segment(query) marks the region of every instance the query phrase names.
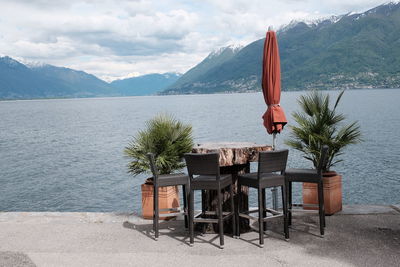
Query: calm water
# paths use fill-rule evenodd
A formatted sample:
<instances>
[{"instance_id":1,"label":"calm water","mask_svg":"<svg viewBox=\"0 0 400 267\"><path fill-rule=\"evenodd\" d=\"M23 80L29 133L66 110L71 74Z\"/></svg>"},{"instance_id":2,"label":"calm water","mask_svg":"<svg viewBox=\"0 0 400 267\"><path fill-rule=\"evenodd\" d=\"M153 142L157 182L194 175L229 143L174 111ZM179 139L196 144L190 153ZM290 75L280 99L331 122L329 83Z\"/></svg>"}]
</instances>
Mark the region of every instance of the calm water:
<instances>
[{"instance_id":1,"label":"calm water","mask_svg":"<svg viewBox=\"0 0 400 267\"><path fill-rule=\"evenodd\" d=\"M178 118L193 125L196 143L212 141L246 141L271 144L272 137L267 135L261 123L261 116L266 109L261 93L246 94L135 97L119 98L16 101L0 102L0 210L5 211L131 211L140 212L141 203L140 186L146 176L131 177L126 171L127 160L122 153L132 135L144 126L144 122L160 112L170 112ZM358 120L361 124L365 142L348 148L344 157L344 161L334 169L343 175L343 202L349 204L396 204L400 203L400 133L400 90L359 90L346 92L341 103L340 110L346 113L351 120ZM297 97L305 92L282 93L282 104L291 123L290 113L297 109ZM295 151L290 150L289 167L310 167L310 163L305 160ZM282 143L289 133L289 127L278 137L278 147L285 147ZM332 96L336 96L339 92L331 92ZM300 187L296 193L300 195Z\"/></svg>"}]
</instances>

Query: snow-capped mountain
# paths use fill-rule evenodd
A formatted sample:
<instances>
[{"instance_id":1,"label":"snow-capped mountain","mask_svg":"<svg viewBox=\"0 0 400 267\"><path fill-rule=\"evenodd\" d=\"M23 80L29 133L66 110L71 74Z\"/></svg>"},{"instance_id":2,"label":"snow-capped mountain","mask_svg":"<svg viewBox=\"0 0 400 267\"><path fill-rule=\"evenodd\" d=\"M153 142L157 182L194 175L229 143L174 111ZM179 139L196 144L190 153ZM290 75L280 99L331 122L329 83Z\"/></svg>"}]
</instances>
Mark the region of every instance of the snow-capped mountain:
<instances>
[{"instance_id":1,"label":"snow-capped mountain","mask_svg":"<svg viewBox=\"0 0 400 267\"><path fill-rule=\"evenodd\" d=\"M400 1L392 1L360 13L351 13L312 20L294 21L278 30L279 49L281 58L282 86L284 90L321 89L358 88L400 88ZM164 93L170 94L177 93L203 93L260 91L262 58L264 39L260 39L244 47L227 59L219 62L210 68L204 68L209 59L216 62L208 57L202 62L191 70L190 72L201 70L201 75L194 76L184 82L180 79ZM188 72L181 77L188 76Z\"/></svg>"},{"instance_id":2,"label":"snow-capped mountain","mask_svg":"<svg viewBox=\"0 0 400 267\"><path fill-rule=\"evenodd\" d=\"M172 88L172 90L179 92L180 88L184 88L186 84L190 84L194 82L214 69L218 69L223 63L229 60L239 53L244 46L238 45L231 45L229 46L223 47L215 50L210 53L204 60L194 67L187 72L167 89Z\"/></svg>"},{"instance_id":3,"label":"snow-capped mountain","mask_svg":"<svg viewBox=\"0 0 400 267\"><path fill-rule=\"evenodd\" d=\"M165 89L169 85L176 81L181 75L177 73L151 74L123 80L116 81L110 84L92 75L82 71L40 63L41 64L33 63L24 64L10 57L0 57L0 99L51 98L78 97L140 95L149 95Z\"/></svg>"},{"instance_id":4,"label":"snow-capped mountain","mask_svg":"<svg viewBox=\"0 0 400 267\"><path fill-rule=\"evenodd\" d=\"M284 32L289 30L299 25L299 24L303 24L311 28L316 28L320 26L324 26L334 24L345 18L352 18L353 20L357 20L368 15L370 15L383 10L388 17L391 13L391 10L396 8L400 2L400 1L390 1L361 13L353 11L343 15L337 15L325 16L318 18L312 19L308 19L292 20L289 24L283 25L278 29L278 32Z\"/></svg>"},{"instance_id":5,"label":"snow-capped mountain","mask_svg":"<svg viewBox=\"0 0 400 267\"><path fill-rule=\"evenodd\" d=\"M299 24L304 24L311 28L315 28L322 25L328 25L336 23L342 19L342 18L347 15L341 15L335 16L337 15L333 15L331 16L318 18L316 19L310 19L296 20L292 20L289 24L285 25L284 25L278 29L278 32L285 32L295 27Z\"/></svg>"}]
</instances>

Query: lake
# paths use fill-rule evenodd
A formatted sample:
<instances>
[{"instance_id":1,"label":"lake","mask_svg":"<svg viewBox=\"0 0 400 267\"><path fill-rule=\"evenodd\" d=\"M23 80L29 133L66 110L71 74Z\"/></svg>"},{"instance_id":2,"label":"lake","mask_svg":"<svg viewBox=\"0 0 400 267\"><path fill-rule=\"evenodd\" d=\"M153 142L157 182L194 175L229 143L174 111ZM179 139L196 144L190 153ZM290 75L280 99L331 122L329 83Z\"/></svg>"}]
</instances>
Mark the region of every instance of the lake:
<instances>
[{"instance_id":1,"label":"lake","mask_svg":"<svg viewBox=\"0 0 400 267\"><path fill-rule=\"evenodd\" d=\"M128 159L124 157L123 150L135 133L144 127L144 122L159 113L168 112L184 122L192 124L196 143L219 141L243 141L272 144L272 137L264 130L261 117L266 108L261 92L244 94L189 95L175 96L156 96L111 98L6 101L0 102L0 211L124 211L141 212L141 196L140 185L147 175L134 177L127 173ZM344 161L333 169L343 175L343 204L400 204L400 133L400 89L385 90L349 90L344 95L338 110L346 114L349 120L358 120L361 126L364 142L347 148L343 157ZM297 100L303 92L283 92L281 102L290 124L294 121L289 114L298 109ZM288 167L311 167L310 163L297 152L290 149ZM291 129L286 127L277 137L279 149L286 147L283 143ZM301 188L299 184L294 190L299 201ZM332 99L338 95L339 91L331 91ZM255 193L251 200L255 204Z\"/></svg>"}]
</instances>

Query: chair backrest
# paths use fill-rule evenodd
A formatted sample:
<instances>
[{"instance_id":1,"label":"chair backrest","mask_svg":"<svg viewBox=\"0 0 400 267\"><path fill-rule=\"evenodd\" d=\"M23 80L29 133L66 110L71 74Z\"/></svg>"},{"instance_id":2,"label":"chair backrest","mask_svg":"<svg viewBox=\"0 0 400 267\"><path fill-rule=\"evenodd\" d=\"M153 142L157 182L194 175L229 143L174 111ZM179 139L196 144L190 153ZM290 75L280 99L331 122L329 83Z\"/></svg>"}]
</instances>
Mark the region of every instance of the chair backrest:
<instances>
[{"instance_id":1,"label":"chair backrest","mask_svg":"<svg viewBox=\"0 0 400 267\"><path fill-rule=\"evenodd\" d=\"M155 163L155 158L153 153L147 153L147 156L149 160L150 166L151 171L153 175L153 183L156 184L157 184L158 178L158 170Z\"/></svg>"},{"instance_id":2,"label":"chair backrest","mask_svg":"<svg viewBox=\"0 0 400 267\"><path fill-rule=\"evenodd\" d=\"M317 170L320 175L322 174L322 169L328 158L329 147L326 145L322 145L320 154L321 152L320 160L318 164Z\"/></svg>"},{"instance_id":3,"label":"chair backrest","mask_svg":"<svg viewBox=\"0 0 400 267\"><path fill-rule=\"evenodd\" d=\"M219 160L219 153L208 153L204 154L198 153L185 153L184 156L186 162L188 173L191 179L193 179L193 175L215 175L218 179L220 175Z\"/></svg>"},{"instance_id":4,"label":"chair backrest","mask_svg":"<svg viewBox=\"0 0 400 267\"><path fill-rule=\"evenodd\" d=\"M259 152L258 171L259 176L263 173L279 172L283 173L285 171L287 162L288 155L288 151L286 148L285 150L265 151Z\"/></svg>"}]
</instances>

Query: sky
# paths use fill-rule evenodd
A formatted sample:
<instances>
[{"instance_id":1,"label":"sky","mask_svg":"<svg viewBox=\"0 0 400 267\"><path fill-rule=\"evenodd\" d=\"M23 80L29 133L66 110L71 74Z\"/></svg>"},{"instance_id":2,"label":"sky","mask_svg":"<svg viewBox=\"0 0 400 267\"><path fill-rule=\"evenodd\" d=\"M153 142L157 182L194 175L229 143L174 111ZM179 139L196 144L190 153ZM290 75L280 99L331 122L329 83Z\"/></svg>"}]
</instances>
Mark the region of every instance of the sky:
<instances>
[{"instance_id":1,"label":"sky","mask_svg":"<svg viewBox=\"0 0 400 267\"><path fill-rule=\"evenodd\" d=\"M197 64L215 49L230 45L245 45L264 37L265 32L270 25L277 29L294 20L313 19L352 12L361 12L386 2L381 0L227 0L116 0L0 0L0 55L12 57L25 63L45 63L85 71L107 81L152 73L178 72L183 73Z\"/></svg>"}]
</instances>

